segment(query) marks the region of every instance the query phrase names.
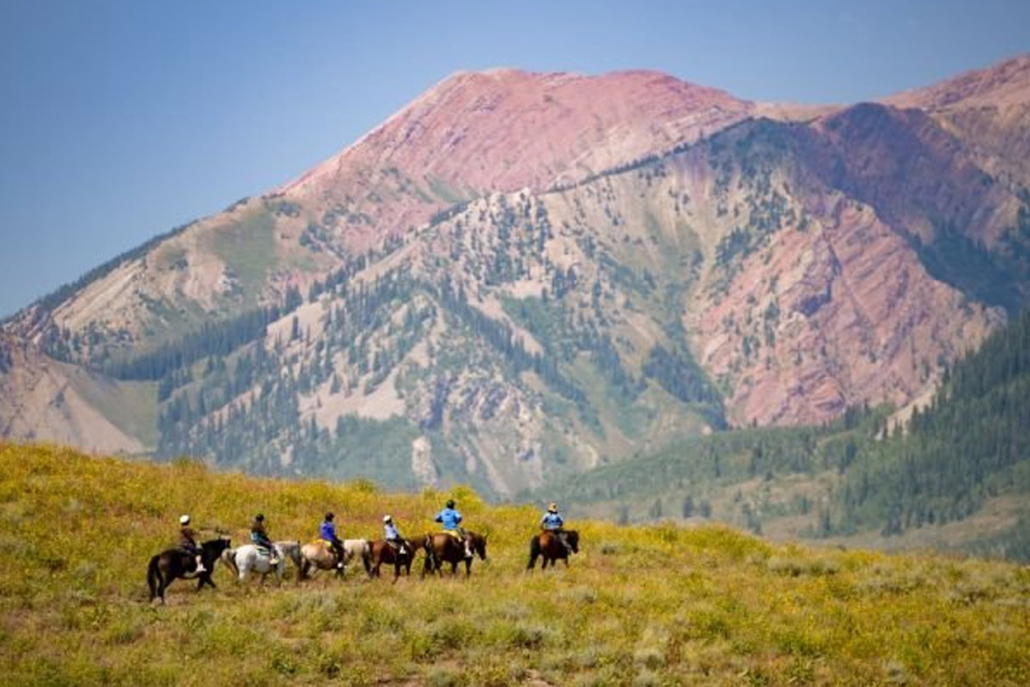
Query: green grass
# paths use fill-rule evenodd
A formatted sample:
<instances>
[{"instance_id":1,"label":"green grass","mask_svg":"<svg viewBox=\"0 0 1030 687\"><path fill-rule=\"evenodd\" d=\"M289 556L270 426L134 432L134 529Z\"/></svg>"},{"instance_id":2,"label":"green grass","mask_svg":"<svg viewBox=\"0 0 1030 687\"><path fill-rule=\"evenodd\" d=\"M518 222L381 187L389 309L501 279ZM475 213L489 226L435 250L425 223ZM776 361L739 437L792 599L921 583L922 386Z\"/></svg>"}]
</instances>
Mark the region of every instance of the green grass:
<instances>
[{"instance_id":1,"label":"green grass","mask_svg":"<svg viewBox=\"0 0 1030 687\"><path fill-rule=\"evenodd\" d=\"M211 248L216 255L225 262L239 282L247 303L253 303L259 290L264 286L267 275L276 264L276 250L274 242L274 228L275 224L273 216L264 206L245 211L241 218L223 227L219 227L213 236Z\"/></svg>"},{"instance_id":2,"label":"green grass","mask_svg":"<svg viewBox=\"0 0 1030 687\"><path fill-rule=\"evenodd\" d=\"M727 528L622 527L578 521L584 547L568 569L524 574L526 544L540 513L529 507L487 507L466 488L452 490L471 528L489 533L489 562L476 562L472 579L369 581L359 576L258 590L254 583L237 586L222 568L215 572L219 590L197 593L182 581L172 585L165 608L147 604L144 575L148 557L172 543L179 513L190 512L198 526L241 539L254 512L265 512L274 538L312 538L323 511L333 508L344 536L377 536L382 513L390 511L408 533L425 531L447 493L400 495L381 493L370 483L287 482L213 473L189 460L162 466L91 457L55 447L0 445L0 676L11 685L178 684L503 685L643 685L650 684L779 685L964 684L1019 685L1030 683L1030 661L1025 646L1030 626L1030 572L1015 565L980 560L773 545Z\"/></svg>"}]
</instances>

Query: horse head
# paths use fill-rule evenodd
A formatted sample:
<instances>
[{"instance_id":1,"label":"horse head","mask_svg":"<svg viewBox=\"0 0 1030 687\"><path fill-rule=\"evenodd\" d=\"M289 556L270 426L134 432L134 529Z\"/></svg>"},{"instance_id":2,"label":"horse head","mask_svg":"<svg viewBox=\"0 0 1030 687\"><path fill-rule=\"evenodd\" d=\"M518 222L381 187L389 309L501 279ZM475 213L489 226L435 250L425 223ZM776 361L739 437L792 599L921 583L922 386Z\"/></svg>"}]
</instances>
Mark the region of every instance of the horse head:
<instances>
[{"instance_id":1,"label":"horse head","mask_svg":"<svg viewBox=\"0 0 1030 687\"><path fill-rule=\"evenodd\" d=\"M231 537L221 536L215 539L204 541L201 545L201 550L213 560L221 557L222 553L229 549L231 545Z\"/></svg>"},{"instance_id":2,"label":"horse head","mask_svg":"<svg viewBox=\"0 0 1030 687\"><path fill-rule=\"evenodd\" d=\"M566 530L566 539L574 554L579 552L578 544L579 546L579 536L578 531L574 530Z\"/></svg>"},{"instance_id":3,"label":"horse head","mask_svg":"<svg viewBox=\"0 0 1030 687\"><path fill-rule=\"evenodd\" d=\"M485 561L487 557L486 552L487 539L486 535L480 535L470 532L469 534L473 550L481 559Z\"/></svg>"}]
</instances>

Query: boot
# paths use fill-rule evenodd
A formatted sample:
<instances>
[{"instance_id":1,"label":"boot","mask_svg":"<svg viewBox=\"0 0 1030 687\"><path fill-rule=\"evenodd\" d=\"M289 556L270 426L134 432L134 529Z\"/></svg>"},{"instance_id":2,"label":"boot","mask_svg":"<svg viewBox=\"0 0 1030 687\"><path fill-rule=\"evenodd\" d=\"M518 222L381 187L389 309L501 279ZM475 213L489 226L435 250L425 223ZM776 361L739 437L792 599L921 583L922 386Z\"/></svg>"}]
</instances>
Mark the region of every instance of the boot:
<instances>
[{"instance_id":1,"label":"boot","mask_svg":"<svg viewBox=\"0 0 1030 687\"><path fill-rule=\"evenodd\" d=\"M205 566L204 566L202 561L202 557L198 555L196 558L196 564L195 573L202 573L207 571Z\"/></svg>"}]
</instances>

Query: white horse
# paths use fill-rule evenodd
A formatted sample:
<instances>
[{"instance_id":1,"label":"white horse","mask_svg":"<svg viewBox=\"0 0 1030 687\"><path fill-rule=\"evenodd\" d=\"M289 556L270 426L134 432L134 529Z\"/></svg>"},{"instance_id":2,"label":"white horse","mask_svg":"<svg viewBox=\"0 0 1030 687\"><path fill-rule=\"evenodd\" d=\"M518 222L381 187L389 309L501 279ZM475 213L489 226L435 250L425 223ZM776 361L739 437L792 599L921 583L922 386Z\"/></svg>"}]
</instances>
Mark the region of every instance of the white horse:
<instances>
[{"instance_id":1,"label":"white horse","mask_svg":"<svg viewBox=\"0 0 1030 687\"><path fill-rule=\"evenodd\" d=\"M300 570L302 564L301 547L300 542L296 540L290 541L281 540L273 543L281 552L283 558L291 559L298 571Z\"/></svg>"},{"instance_id":2,"label":"white horse","mask_svg":"<svg viewBox=\"0 0 1030 687\"><path fill-rule=\"evenodd\" d=\"M282 578L285 568L285 554L277 544L273 544L274 555L277 559L275 564L271 564L271 557L253 544L248 544L237 548L225 550L222 555L223 560L236 572L240 582L244 581L248 573L252 571L261 575L261 585L269 573L275 573L277 584L281 585Z\"/></svg>"}]
</instances>

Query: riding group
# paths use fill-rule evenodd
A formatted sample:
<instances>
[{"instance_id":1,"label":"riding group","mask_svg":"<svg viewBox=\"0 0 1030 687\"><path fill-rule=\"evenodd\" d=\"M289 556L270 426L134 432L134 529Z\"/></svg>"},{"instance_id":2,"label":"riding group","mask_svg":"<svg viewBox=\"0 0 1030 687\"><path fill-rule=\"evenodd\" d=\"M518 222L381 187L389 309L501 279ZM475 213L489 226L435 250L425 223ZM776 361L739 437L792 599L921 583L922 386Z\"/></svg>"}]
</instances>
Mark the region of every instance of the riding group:
<instances>
[{"instance_id":1,"label":"riding group","mask_svg":"<svg viewBox=\"0 0 1030 687\"><path fill-rule=\"evenodd\" d=\"M271 572L280 583L287 559L292 560L299 572L298 579L308 578L316 570L332 570L341 577L347 565L359 559L369 577L378 577L381 564L394 565L396 583L402 567L409 576L412 563L419 549L425 552L423 578L427 572L441 574L443 563L450 563L452 575L456 573L458 565L463 562L468 577L475 554L486 561L486 536L467 530L462 525L463 517L451 498L433 520L441 525L441 532L427 534L414 541L402 536L391 515L383 515L384 538L380 540L338 539L333 512L327 512L319 528L319 538L302 546L299 541L272 541L268 534L263 513L256 515L250 529L251 544L233 549L229 538L223 537L198 543L189 515L181 515L177 547L151 557L147 575L151 601L158 597L164 603L164 590L176 579L198 579L198 591L205 585L216 587L211 577L216 562L221 560L243 581L250 572L260 573L262 581ZM528 569L533 569L538 558L543 558L542 569L562 558L568 566L568 556L578 551L578 532L564 528L564 520L555 503L551 503L540 521L541 531L531 539Z\"/></svg>"}]
</instances>

